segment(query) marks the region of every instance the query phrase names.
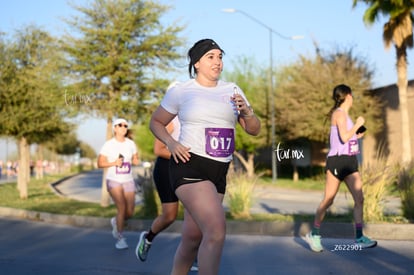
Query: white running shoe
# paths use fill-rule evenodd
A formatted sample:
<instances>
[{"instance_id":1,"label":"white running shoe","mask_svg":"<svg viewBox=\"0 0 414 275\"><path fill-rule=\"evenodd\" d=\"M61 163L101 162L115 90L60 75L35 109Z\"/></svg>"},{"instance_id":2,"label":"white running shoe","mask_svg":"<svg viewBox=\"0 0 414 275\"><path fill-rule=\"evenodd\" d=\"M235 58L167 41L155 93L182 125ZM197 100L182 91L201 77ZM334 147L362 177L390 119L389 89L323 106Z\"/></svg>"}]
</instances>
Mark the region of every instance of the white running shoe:
<instances>
[{"instance_id":1,"label":"white running shoe","mask_svg":"<svg viewBox=\"0 0 414 275\"><path fill-rule=\"evenodd\" d=\"M120 250L122 249L126 249L128 248L128 244L126 243L126 239L122 237L120 238L119 238L115 245L116 248Z\"/></svg>"},{"instance_id":2,"label":"white running shoe","mask_svg":"<svg viewBox=\"0 0 414 275\"><path fill-rule=\"evenodd\" d=\"M306 234L305 239L306 241L309 245L312 251L317 252L322 252L323 250L323 248L321 244L321 236L319 235L312 235L312 233L310 232Z\"/></svg>"},{"instance_id":3,"label":"white running shoe","mask_svg":"<svg viewBox=\"0 0 414 275\"><path fill-rule=\"evenodd\" d=\"M193 263L190 269L190 271L198 271L199 269L198 270L198 265L197 258Z\"/></svg>"},{"instance_id":4,"label":"white running shoe","mask_svg":"<svg viewBox=\"0 0 414 275\"><path fill-rule=\"evenodd\" d=\"M116 221L116 217L112 217L110 222L112 227L112 234L115 239L118 239L118 233Z\"/></svg>"}]
</instances>

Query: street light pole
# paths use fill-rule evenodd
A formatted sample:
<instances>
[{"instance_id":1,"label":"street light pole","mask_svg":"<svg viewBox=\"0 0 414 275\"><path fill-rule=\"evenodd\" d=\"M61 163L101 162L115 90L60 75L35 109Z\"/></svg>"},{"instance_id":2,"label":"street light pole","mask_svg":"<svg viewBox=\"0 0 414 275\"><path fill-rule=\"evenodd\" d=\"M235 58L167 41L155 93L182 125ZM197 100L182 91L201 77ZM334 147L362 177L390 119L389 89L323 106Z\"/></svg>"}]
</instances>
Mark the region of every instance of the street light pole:
<instances>
[{"instance_id":1,"label":"street light pole","mask_svg":"<svg viewBox=\"0 0 414 275\"><path fill-rule=\"evenodd\" d=\"M273 69L273 62L272 39L272 31L269 27L269 50L270 58L269 62L270 66L269 71L269 93L271 116L271 149L272 171L272 182L275 183L277 179L277 171L276 148L276 138L275 133L276 131L275 126L276 122L275 119L274 92Z\"/></svg>"},{"instance_id":2,"label":"street light pole","mask_svg":"<svg viewBox=\"0 0 414 275\"><path fill-rule=\"evenodd\" d=\"M270 53L269 60L269 75L268 79L269 83L269 99L270 103L271 123L271 145L272 153L271 151L272 169L272 182L276 182L277 176L277 170L276 153L275 155L276 147L276 138L275 134L276 130L275 128L276 124L275 119L274 93L273 67L272 36L274 34L284 39L289 40L303 39L303 36L290 36L292 37L285 36L274 30L270 27L265 24L254 17L243 11L231 8L229 9L222 9L223 12L231 13L235 13L237 12L242 14L260 25L265 28L269 31L269 55Z\"/></svg>"}]
</instances>

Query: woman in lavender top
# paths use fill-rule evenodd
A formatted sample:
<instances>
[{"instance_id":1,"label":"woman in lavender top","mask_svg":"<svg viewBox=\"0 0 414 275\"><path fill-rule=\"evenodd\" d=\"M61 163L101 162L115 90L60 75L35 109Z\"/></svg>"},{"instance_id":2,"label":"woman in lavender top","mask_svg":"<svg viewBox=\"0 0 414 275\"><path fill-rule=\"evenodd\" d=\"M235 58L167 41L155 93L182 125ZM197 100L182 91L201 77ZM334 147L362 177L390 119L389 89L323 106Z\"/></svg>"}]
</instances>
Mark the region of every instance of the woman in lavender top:
<instances>
[{"instance_id":1,"label":"woman in lavender top","mask_svg":"<svg viewBox=\"0 0 414 275\"><path fill-rule=\"evenodd\" d=\"M328 114L331 122L330 133L330 148L326 162L326 180L324 196L316 211L312 231L306 234L306 240L309 244L311 249L316 252L320 252L324 250L321 244L320 227L327 210L332 204L337 193L341 182L344 181L353 197L354 203L353 215L355 224L356 244L362 248L376 247L377 242L363 235L363 203L364 199L362 189L362 182L358 167L357 155L360 153L359 148L358 139L364 135L365 127L362 125L366 122L363 117L359 116L354 124L348 113L353 103L353 97L351 88L344 84L340 84L333 89L333 95L334 105Z\"/></svg>"}]
</instances>

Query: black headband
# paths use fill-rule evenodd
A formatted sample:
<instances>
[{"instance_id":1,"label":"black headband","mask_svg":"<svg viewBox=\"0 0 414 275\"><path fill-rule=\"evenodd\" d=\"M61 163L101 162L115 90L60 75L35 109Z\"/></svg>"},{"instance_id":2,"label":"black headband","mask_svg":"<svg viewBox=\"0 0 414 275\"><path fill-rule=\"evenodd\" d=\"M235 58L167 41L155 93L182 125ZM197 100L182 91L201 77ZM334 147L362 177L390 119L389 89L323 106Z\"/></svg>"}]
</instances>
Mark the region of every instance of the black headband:
<instances>
[{"instance_id":1,"label":"black headband","mask_svg":"<svg viewBox=\"0 0 414 275\"><path fill-rule=\"evenodd\" d=\"M216 42L211 39L203 39L194 44L194 45L189 51L189 56L191 64L195 64L204 54L213 49L217 49L221 51L223 51L222 50Z\"/></svg>"},{"instance_id":2,"label":"black headband","mask_svg":"<svg viewBox=\"0 0 414 275\"><path fill-rule=\"evenodd\" d=\"M214 40L210 39L202 39L195 43L191 49L189 50L188 54L189 60L190 58L189 69L190 77L192 76L192 72L194 64L198 62L201 58L203 56L209 51L213 49L217 49L224 53L224 52Z\"/></svg>"}]
</instances>

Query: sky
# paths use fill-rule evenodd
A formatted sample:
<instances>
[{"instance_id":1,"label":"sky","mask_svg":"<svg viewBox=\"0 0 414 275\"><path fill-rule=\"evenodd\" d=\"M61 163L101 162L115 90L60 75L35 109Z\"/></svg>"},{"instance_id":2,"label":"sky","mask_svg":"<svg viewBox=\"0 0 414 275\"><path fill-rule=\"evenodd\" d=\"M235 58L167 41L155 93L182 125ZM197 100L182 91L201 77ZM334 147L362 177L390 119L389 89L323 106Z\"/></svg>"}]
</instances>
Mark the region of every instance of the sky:
<instances>
[{"instance_id":1,"label":"sky","mask_svg":"<svg viewBox=\"0 0 414 275\"><path fill-rule=\"evenodd\" d=\"M363 3L352 9L352 0L288 0L254 0L158 0L162 4L172 7L161 19L164 24L176 23L187 26L181 35L187 39L187 49L201 38L213 38L225 52L224 61L224 70L231 69L232 64L240 57L248 57L259 64L270 65L270 47L269 28L286 37L303 36L303 39L297 40L286 39L276 35L272 35L272 59L274 67L285 65L296 61L299 55L314 56L316 42L321 49L328 51L352 48L354 54L364 59L375 72L373 89L396 83L395 49L385 50L382 40L382 28L387 18L382 18L372 26L366 26L362 19L366 7ZM10 34L30 24L35 24L58 36L69 29L62 19L78 14L68 4L67 0L16 0L10 1L2 0L0 11L0 31ZM102 119L84 119L79 124L77 137L93 146L97 152L105 141L106 122ZM0 141L0 159L4 160L15 151L14 140L4 140ZM180 71L174 78L181 81L188 79L187 67L184 58L182 64L177 64ZM414 79L414 65L410 64L408 70L408 79ZM77 4L84 5L91 1L81 0L71 0ZM222 9L235 9L242 12L226 13ZM408 61L413 59L414 51L408 50ZM257 19L255 21L244 14Z\"/></svg>"}]
</instances>

